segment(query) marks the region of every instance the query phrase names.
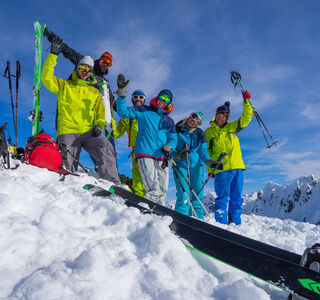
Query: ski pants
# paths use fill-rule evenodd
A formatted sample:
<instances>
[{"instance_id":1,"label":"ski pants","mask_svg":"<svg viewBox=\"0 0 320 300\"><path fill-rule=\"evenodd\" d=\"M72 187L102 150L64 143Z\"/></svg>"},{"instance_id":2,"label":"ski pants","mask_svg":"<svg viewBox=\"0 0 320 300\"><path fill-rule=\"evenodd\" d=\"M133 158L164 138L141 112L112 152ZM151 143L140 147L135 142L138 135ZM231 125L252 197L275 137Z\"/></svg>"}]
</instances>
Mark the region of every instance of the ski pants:
<instances>
[{"instance_id":1,"label":"ski pants","mask_svg":"<svg viewBox=\"0 0 320 300\"><path fill-rule=\"evenodd\" d=\"M142 157L137 159L138 166L144 185L146 193L145 194L145 198L146 198L162 205L166 204L165 203L165 198L168 191L169 175L169 168L167 167L163 169L162 166L163 160L156 160L152 158Z\"/></svg>"},{"instance_id":2,"label":"ski pants","mask_svg":"<svg viewBox=\"0 0 320 300\"><path fill-rule=\"evenodd\" d=\"M144 198L145 192L144 184L138 167L137 161L134 154L132 154L132 180L134 193Z\"/></svg>"},{"instance_id":3,"label":"ski pants","mask_svg":"<svg viewBox=\"0 0 320 300\"><path fill-rule=\"evenodd\" d=\"M224 171L216 174L214 181L215 191L217 195L215 202L214 212L216 221L224 224L228 224L228 214L229 212L232 221L237 225L241 225L241 218L243 199L241 195L243 186L243 169L234 169L232 170Z\"/></svg>"},{"instance_id":4,"label":"ski pants","mask_svg":"<svg viewBox=\"0 0 320 300\"><path fill-rule=\"evenodd\" d=\"M181 174L178 170L174 165L175 170L174 174L174 178L176 185L176 196L177 198L175 206L175 210L183 214L191 216L195 215L190 205L190 203L182 189L181 184L182 184L185 191L187 195L191 201L197 217L200 219L203 219L203 210L202 206L194 194L191 195L188 182L184 179L188 179L187 169L183 167L179 167ZM190 168L190 182L192 187L196 194L198 194L204 183L204 169L202 165L198 165L194 168ZM204 193L202 188L202 190L198 197L201 202L203 201ZM181 172L183 175L182 177Z\"/></svg>"},{"instance_id":5,"label":"ski pants","mask_svg":"<svg viewBox=\"0 0 320 300\"><path fill-rule=\"evenodd\" d=\"M85 150L93 157L97 164L97 172L100 178L106 179L117 184L120 184L120 180L119 180L114 149L111 144L105 136L101 134L100 136L96 137L92 135L91 131L81 134L65 134L58 136L57 140L59 144L66 144L71 153L79 160L80 153L82 148ZM77 170L77 163L74 159L69 152L65 151L66 152L62 152L62 156L63 162L67 169L73 170Z\"/></svg>"}]
</instances>

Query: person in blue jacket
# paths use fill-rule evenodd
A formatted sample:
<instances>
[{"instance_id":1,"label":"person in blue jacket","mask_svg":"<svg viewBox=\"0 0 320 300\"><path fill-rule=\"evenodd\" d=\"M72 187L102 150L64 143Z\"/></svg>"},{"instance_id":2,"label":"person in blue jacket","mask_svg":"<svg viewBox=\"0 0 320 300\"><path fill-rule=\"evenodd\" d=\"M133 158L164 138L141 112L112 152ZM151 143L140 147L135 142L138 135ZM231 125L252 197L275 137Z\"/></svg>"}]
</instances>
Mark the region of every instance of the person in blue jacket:
<instances>
[{"instance_id":1,"label":"person in blue jacket","mask_svg":"<svg viewBox=\"0 0 320 300\"><path fill-rule=\"evenodd\" d=\"M119 74L117 82L118 88L117 93L118 97L116 101L117 111L118 115L123 118L137 119L139 128L134 151L138 166L144 185L146 193L144 197L158 203L163 204L168 190L169 176L169 169L164 154L168 154L175 149L177 142L177 137L176 128L173 120L168 115L173 109L172 100L173 96L170 90L163 90L159 92L158 96L154 98L150 101L150 105L143 105L131 107L127 107L126 102L126 88L129 82L125 80L124 74Z\"/></svg>"},{"instance_id":2,"label":"person in blue jacket","mask_svg":"<svg viewBox=\"0 0 320 300\"><path fill-rule=\"evenodd\" d=\"M202 188L204 181L204 164L213 168L218 164L218 163L210 158L207 152L207 145L203 130L197 127L202 124L203 116L202 112L194 112L187 118L182 120L176 124L176 128L178 136L178 144L173 154L177 167L174 173L174 177L176 185L176 199L175 210L183 214L192 216L194 214L190 205L190 200L196 214L199 219L203 219L203 209L198 200L203 201L204 192ZM197 195L201 191L197 198L190 190L189 183L185 179L189 180L188 171L188 164L189 162L190 185ZM183 188L190 199L188 200L183 190Z\"/></svg>"}]
</instances>

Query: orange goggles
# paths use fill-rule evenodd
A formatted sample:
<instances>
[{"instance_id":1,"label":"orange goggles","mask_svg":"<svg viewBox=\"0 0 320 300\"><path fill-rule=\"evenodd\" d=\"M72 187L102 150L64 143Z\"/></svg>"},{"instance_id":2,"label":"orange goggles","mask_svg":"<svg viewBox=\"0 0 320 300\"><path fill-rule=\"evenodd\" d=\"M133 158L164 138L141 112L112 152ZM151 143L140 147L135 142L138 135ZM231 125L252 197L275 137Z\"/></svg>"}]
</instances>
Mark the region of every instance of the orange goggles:
<instances>
[{"instance_id":1,"label":"orange goggles","mask_svg":"<svg viewBox=\"0 0 320 300\"><path fill-rule=\"evenodd\" d=\"M100 60L100 64L101 63L107 66L108 67L110 67L112 65L112 61L106 58L101 58Z\"/></svg>"},{"instance_id":2,"label":"orange goggles","mask_svg":"<svg viewBox=\"0 0 320 300\"><path fill-rule=\"evenodd\" d=\"M78 68L79 71L86 73L90 73L92 70L90 66L86 65L79 65Z\"/></svg>"}]
</instances>

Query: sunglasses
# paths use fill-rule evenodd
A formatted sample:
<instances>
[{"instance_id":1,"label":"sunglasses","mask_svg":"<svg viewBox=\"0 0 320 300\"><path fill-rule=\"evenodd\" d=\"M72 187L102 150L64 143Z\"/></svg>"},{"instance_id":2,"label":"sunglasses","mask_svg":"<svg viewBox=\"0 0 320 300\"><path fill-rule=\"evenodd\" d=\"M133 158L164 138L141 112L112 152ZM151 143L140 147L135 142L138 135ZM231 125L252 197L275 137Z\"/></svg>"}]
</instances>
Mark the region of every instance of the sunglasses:
<instances>
[{"instance_id":1,"label":"sunglasses","mask_svg":"<svg viewBox=\"0 0 320 300\"><path fill-rule=\"evenodd\" d=\"M105 58L101 58L103 59L100 59L100 63L101 63L107 66L108 67L109 67L113 64L112 63L109 59Z\"/></svg>"},{"instance_id":2,"label":"sunglasses","mask_svg":"<svg viewBox=\"0 0 320 300\"><path fill-rule=\"evenodd\" d=\"M171 103L171 99L166 95L160 95L158 98L158 100L165 102L166 104L170 104Z\"/></svg>"},{"instance_id":3,"label":"sunglasses","mask_svg":"<svg viewBox=\"0 0 320 300\"><path fill-rule=\"evenodd\" d=\"M87 65L79 65L78 68L78 70L82 72L89 73L92 71L91 67Z\"/></svg>"},{"instance_id":4,"label":"sunglasses","mask_svg":"<svg viewBox=\"0 0 320 300\"><path fill-rule=\"evenodd\" d=\"M201 124L201 120L198 114L194 113L192 113L191 116L192 120L198 124L199 126Z\"/></svg>"},{"instance_id":5,"label":"sunglasses","mask_svg":"<svg viewBox=\"0 0 320 300\"><path fill-rule=\"evenodd\" d=\"M139 99L144 100L146 98L144 96L140 95L135 95L131 98L134 99L136 99L134 100Z\"/></svg>"},{"instance_id":6,"label":"sunglasses","mask_svg":"<svg viewBox=\"0 0 320 300\"><path fill-rule=\"evenodd\" d=\"M224 110L221 110L216 113L218 114L222 114L227 117L229 116L229 112L228 112Z\"/></svg>"}]
</instances>

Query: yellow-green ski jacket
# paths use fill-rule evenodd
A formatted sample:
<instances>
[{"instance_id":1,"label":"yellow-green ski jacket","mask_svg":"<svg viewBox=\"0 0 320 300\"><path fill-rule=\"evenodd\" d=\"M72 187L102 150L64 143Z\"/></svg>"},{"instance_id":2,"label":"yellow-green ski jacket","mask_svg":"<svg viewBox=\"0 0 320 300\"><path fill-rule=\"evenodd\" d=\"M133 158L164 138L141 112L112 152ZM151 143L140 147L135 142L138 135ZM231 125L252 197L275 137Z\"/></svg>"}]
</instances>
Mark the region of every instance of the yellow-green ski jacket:
<instances>
[{"instance_id":1,"label":"yellow-green ski jacket","mask_svg":"<svg viewBox=\"0 0 320 300\"><path fill-rule=\"evenodd\" d=\"M57 131L57 136L64 134L81 134L90 130L96 125L103 129L105 125L105 114L104 107L99 90L92 86L96 81L93 76L91 82L81 80L78 76L76 71L73 71L71 80L60 79L54 75L54 69L57 59L57 55L50 53L43 66L41 80L48 90L58 95L58 108Z\"/></svg>"},{"instance_id":2,"label":"yellow-green ski jacket","mask_svg":"<svg viewBox=\"0 0 320 300\"><path fill-rule=\"evenodd\" d=\"M224 152L228 154L223 161L224 171L235 169L245 169L245 166L242 157L239 140L237 136L239 132L249 124L252 119L252 108L248 100L243 101L243 111L241 116L237 121L228 122L221 128L215 123L215 116L210 123L210 127L205 130L205 137L207 142L208 152L209 155L212 159L217 161L221 153ZM212 169L207 167L208 173L212 173ZM218 170L215 173L223 172Z\"/></svg>"}]
</instances>

